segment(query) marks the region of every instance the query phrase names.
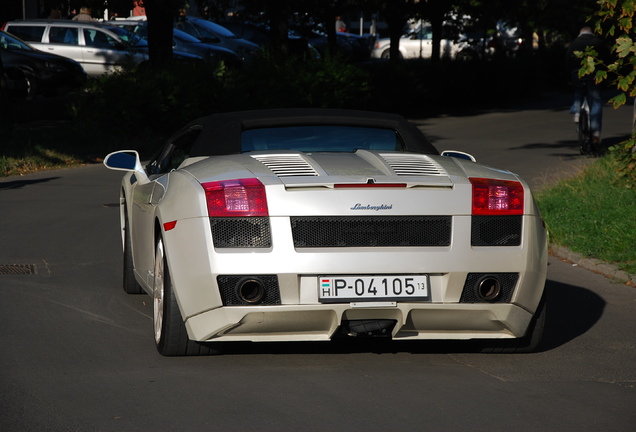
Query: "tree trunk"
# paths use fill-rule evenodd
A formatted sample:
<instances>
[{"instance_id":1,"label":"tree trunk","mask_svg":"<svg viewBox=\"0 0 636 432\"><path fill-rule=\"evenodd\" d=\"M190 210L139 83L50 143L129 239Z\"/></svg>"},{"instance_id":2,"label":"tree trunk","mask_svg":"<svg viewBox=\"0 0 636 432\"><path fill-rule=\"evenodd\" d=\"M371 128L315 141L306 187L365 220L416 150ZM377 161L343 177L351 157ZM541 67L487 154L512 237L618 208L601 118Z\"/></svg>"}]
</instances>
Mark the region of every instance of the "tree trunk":
<instances>
[{"instance_id":1,"label":"tree trunk","mask_svg":"<svg viewBox=\"0 0 636 432\"><path fill-rule=\"evenodd\" d=\"M173 55L172 42L174 21L178 13L178 8L179 2L172 0L145 0L144 3L146 11L148 23L148 39L150 60L153 66L161 65L172 61Z\"/></svg>"},{"instance_id":2,"label":"tree trunk","mask_svg":"<svg viewBox=\"0 0 636 432\"><path fill-rule=\"evenodd\" d=\"M400 38L401 38L403 31L403 27L406 20L406 11L405 2L399 1L394 4L388 5L384 14L389 29L390 41L390 59L391 63L395 64L400 61L401 56L399 49Z\"/></svg>"}]
</instances>

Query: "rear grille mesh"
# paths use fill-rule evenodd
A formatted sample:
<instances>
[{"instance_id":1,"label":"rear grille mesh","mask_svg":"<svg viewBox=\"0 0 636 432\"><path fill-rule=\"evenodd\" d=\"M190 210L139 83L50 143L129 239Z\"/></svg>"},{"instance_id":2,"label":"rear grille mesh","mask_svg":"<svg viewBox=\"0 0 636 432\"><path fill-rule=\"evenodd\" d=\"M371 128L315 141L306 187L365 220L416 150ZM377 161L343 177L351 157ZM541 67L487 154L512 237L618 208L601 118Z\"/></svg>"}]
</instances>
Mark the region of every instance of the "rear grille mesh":
<instances>
[{"instance_id":1,"label":"rear grille mesh","mask_svg":"<svg viewBox=\"0 0 636 432\"><path fill-rule=\"evenodd\" d=\"M522 222L522 215L514 215L512 216L472 216L471 241L471 246L518 246L521 244Z\"/></svg>"},{"instance_id":2,"label":"rear grille mesh","mask_svg":"<svg viewBox=\"0 0 636 432\"><path fill-rule=\"evenodd\" d=\"M433 246L449 246L451 241L452 221L451 216L365 216L358 217L292 217L291 221L294 244L296 248L313 247L384 247Z\"/></svg>"},{"instance_id":3,"label":"rear grille mesh","mask_svg":"<svg viewBox=\"0 0 636 432\"><path fill-rule=\"evenodd\" d=\"M211 227L213 242L215 248L267 248L272 246L270 225L268 217L233 217L231 218L210 218Z\"/></svg>"}]
</instances>

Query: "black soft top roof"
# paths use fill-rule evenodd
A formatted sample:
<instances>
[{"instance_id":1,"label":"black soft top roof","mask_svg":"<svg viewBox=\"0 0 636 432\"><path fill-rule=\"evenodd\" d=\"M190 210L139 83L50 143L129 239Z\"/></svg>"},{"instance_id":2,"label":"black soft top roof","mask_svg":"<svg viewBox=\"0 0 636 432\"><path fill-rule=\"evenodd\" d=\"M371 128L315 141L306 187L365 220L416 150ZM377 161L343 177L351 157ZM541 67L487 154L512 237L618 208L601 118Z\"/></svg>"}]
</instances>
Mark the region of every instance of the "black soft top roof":
<instances>
[{"instance_id":1,"label":"black soft top roof","mask_svg":"<svg viewBox=\"0 0 636 432\"><path fill-rule=\"evenodd\" d=\"M393 114L351 110L301 108L303 109L279 109L247 111L216 114L200 118L187 125L184 130L201 127L202 131L195 141L189 153L190 157L232 154L241 152L241 134L244 130L273 127L322 125L369 127L391 129L397 131L404 142L407 151L428 154L439 154L436 148L428 141L420 130L401 116Z\"/></svg>"}]
</instances>

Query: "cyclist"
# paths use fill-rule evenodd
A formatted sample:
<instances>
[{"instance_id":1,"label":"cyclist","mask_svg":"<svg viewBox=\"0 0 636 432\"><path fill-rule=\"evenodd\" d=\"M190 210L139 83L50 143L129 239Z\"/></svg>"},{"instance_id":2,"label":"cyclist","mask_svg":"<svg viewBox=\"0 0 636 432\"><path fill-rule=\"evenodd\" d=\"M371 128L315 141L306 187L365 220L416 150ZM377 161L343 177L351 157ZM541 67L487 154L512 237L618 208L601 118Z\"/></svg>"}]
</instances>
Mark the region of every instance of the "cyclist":
<instances>
[{"instance_id":1,"label":"cyclist","mask_svg":"<svg viewBox=\"0 0 636 432\"><path fill-rule=\"evenodd\" d=\"M590 107L590 127L592 131L595 145L600 144L600 139L602 127L602 109L603 105L601 97L601 87L594 82L594 75L592 74L579 78L578 72L581 67L581 59L574 54L577 51L585 51L587 47L592 47L601 59L605 57L607 50L606 46L603 40L594 34L590 27L584 26L580 31L578 37L571 42L567 49L566 58L567 65L571 80L575 90L573 104L569 112L574 115L574 120L577 124L581 107L583 89L586 88L588 100Z\"/></svg>"}]
</instances>

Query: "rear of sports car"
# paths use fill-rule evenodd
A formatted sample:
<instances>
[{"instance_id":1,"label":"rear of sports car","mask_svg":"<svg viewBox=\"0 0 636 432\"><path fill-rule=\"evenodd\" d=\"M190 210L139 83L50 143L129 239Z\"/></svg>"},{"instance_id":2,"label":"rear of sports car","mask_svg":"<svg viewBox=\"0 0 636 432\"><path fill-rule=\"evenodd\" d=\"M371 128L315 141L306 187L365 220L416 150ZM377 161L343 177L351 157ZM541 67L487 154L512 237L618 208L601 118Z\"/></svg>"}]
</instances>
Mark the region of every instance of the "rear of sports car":
<instances>
[{"instance_id":1,"label":"rear of sports car","mask_svg":"<svg viewBox=\"0 0 636 432\"><path fill-rule=\"evenodd\" d=\"M198 341L300 341L327 340L340 335L391 337L396 340L437 339L516 339L532 336L541 309L547 265L546 232L527 184L509 172L490 169L470 161L434 155L359 150L354 153L255 152L193 160L172 175L160 215L174 290L190 339ZM185 211L182 205L189 195L198 202L197 210Z\"/></svg>"}]
</instances>

